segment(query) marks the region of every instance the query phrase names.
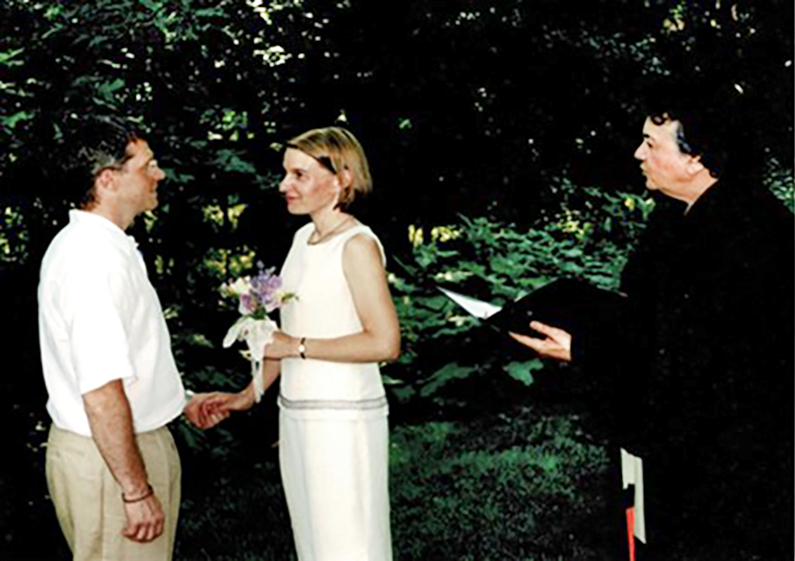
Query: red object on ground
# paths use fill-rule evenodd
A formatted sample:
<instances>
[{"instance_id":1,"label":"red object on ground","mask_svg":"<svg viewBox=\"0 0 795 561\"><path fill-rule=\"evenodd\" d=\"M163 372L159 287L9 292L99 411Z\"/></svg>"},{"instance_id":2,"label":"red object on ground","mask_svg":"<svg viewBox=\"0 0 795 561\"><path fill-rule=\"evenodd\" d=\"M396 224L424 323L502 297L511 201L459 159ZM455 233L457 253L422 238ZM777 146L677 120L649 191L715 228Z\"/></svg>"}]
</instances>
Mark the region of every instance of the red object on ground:
<instances>
[{"instance_id":1,"label":"red object on ground","mask_svg":"<svg viewBox=\"0 0 795 561\"><path fill-rule=\"evenodd\" d=\"M626 509L627 534L629 555L629 561L635 561L634 527L634 506Z\"/></svg>"}]
</instances>

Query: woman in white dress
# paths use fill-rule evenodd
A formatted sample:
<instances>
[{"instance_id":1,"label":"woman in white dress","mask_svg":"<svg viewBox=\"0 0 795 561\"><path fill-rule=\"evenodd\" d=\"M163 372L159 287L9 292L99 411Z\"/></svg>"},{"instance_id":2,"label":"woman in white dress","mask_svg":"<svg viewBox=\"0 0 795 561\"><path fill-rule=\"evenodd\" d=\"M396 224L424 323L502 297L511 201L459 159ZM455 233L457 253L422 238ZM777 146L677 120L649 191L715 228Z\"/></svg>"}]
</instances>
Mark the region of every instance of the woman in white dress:
<instances>
[{"instance_id":1,"label":"woman in white dress","mask_svg":"<svg viewBox=\"0 0 795 561\"><path fill-rule=\"evenodd\" d=\"M281 373L280 405L280 467L299 561L384 561L392 559L389 519L387 403L377 363L398 358L400 344L399 325L387 284L383 248L374 233L347 211L355 196L372 190L368 163L358 140L346 129L331 127L309 131L290 140L283 159L285 175L279 186L291 214L308 215L311 221L297 231L281 272L284 290L297 294L297 298L281 308L281 330L266 349L262 375L267 389ZM223 410L249 409L255 401L253 382L239 394L219 395L206 406Z\"/></svg>"}]
</instances>

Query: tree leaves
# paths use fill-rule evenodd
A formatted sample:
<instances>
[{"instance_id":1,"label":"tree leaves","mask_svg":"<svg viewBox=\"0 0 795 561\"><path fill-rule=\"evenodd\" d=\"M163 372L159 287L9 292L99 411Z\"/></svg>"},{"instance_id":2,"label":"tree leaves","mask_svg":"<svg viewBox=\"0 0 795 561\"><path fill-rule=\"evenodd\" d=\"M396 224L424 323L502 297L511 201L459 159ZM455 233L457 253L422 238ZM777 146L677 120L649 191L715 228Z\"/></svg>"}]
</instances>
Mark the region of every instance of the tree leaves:
<instances>
[{"instance_id":1,"label":"tree leaves","mask_svg":"<svg viewBox=\"0 0 795 561\"><path fill-rule=\"evenodd\" d=\"M110 82L100 82L97 87L98 102L112 108L118 107L119 101L116 96L116 93L126 86L125 82L122 78L118 78Z\"/></svg>"},{"instance_id":2,"label":"tree leaves","mask_svg":"<svg viewBox=\"0 0 795 561\"><path fill-rule=\"evenodd\" d=\"M14 49L4 52L0 52L0 65L8 67L21 66L25 63L17 57L26 50L23 48L18 49Z\"/></svg>"},{"instance_id":3,"label":"tree leaves","mask_svg":"<svg viewBox=\"0 0 795 561\"><path fill-rule=\"evenodd\" d=\"M216 153L213 163L222 169L227 172L255 175L257 174L256 168L250 163L244 160L239 152L231 149L219 149Z\"/></svg>"},{"instance_id":4,"label":"tree leaves","mask_svg":"<svg viewBox=\"0 0 795 561\"><path fill-rule=\"evenodd\" d=\"M419 392L421 397L428 397L433 395L441 388L452 380L465 378L475 371L477 367L467 366L463 366L454 363L450 363L441 368L432 375L429 381L422 386Z\"/></svg>"},{"instance_id":5,"label":"tree leaves","mask_svg":"<svg viewBox=\"0 0 795 561\"><path fill-rule=\"evenodd\" d=\"M57 185L62 176L60 156L73 124L84 115L112 113L138 121L170 175L156 220L147 220L136 234L156 265L152 270L165 304L187 300L196 304L175 318L175 331L188 325L212 339L215 301L210 295L223 271L246 266L253 256L276 264L285 254L291 223L275 197L281 141L309 128L341 121L363 140L377 185L364 216L407 270L393 270L391 281L406 346L400 361L385 368L410 399L424 399L416 390L425 386L430 398L444 400L445 392L482 375L527 385L537 376L536 363L505 358L500 348L482 350L476 371L458 355L475 347L467 338L479 325L438 294L433 285L440 282L496 303L510 301L565 273L611 288L653 205L642 195L626 193L640 180L631 152L639 131L639 89L649 78L673 72L681 61L706 68L715 61L733 75L746 93L760 98L760 126L777 173L769 174L777 193L791 204L792 34L781 15L792 8L779 0L764 8L743 2L713 8L599 0L564 11L553 1L515 0L475 7L470 1L377 3L357 2L206 2L202 0L95 0L91 2L42 3L6 0L0 7L0 199L20 219L6 222L7 240L17 240L36 260L69 207Z\"/></svg>"},{"instance_id":6,"label":"tree leaves","mask_svg":"<svg viewBox=\"0 0 795 561\"><path fill-rule=\"evenodd\" d=\"M533 372L541 370L543 366L541 359L531 359L533 360L519 362L513 361L507 364L503 367L506 373L512 378L521 382L525 385L528 386L532 385L534 381Z\"/></svg>"}]
</instances>

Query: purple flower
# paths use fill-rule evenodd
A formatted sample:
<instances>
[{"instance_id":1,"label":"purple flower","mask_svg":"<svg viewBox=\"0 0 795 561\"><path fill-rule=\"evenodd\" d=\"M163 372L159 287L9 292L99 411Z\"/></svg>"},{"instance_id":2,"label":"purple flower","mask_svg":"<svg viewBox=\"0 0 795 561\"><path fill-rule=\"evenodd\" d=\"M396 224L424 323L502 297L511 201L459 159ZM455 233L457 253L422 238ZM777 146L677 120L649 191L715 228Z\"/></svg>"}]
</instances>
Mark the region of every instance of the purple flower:
<instances>
[{"instance_id":1,"label":"purple flower","mask_svg":"<svg viewBox=\"0 0 795 561\"><path fill-rule=\"evenodd\" d=\"M285 303L298 298L294 293L287 293L282 290L282 280L275 272L275 268L266 269L258 262L258 273L252 278L244 277L232 283L225 284L222 288L222 293L231 296L237 296L239 313L243 315L251 316L257 319L262 319Z\"/></svg>"},{"instance_id":2,"label":"purple flower","mask_svg":"<svg viewBox=\"0 0 795 561\"><path fill-rule=\"evenodd\" d=\"M274 273L275 268L270 268L266 270L260 269L260 272L251 280L251 291L255 298L263 307L267 314L278 308L280 304L279 291L281 287L281 280L279 276Z\"/></svg>"},{"instance_id":3,"label":"purple flower","mask_svg":"<svg viewBox=\"0 0 795 561\"><path fill-rule=\"evenodd\" d=\"M256 310L257 306L255 301L250 293L245 293L240 295L239 300L239 313L242 315L246 315L253 314Z\"/></svg>"}]
</instances>

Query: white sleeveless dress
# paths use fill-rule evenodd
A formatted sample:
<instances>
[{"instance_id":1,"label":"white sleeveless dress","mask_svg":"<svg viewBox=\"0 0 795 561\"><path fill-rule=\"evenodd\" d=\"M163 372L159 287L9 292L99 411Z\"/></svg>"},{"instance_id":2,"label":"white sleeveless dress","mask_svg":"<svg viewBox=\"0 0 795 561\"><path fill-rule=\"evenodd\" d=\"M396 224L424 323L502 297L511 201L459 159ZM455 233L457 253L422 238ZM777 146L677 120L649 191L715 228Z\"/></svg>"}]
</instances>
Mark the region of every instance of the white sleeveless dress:
<instances>
[{"instance_id":1,"label":"white sleeveless dress","mask_svg":"<svg viewBox=\"0 0 795 561\"><path fill-rule=\"evenodd\" d=\"M281 360L280 431L280 467L299 561L388 561L392 559L389 518L387 402L377 363L344 363L295 358ZM342 254L346 241L360 233L377 240L383 260L384 252L374 233L367 226L356 226L316 245L307 244L314 227L311 222L297 231L281 272L284 290L296 293L299 298L281 309L281 328L286 334L313 339L333 338L360 332L362 328L342 267Z\"/></svg>"}]
</instances>

